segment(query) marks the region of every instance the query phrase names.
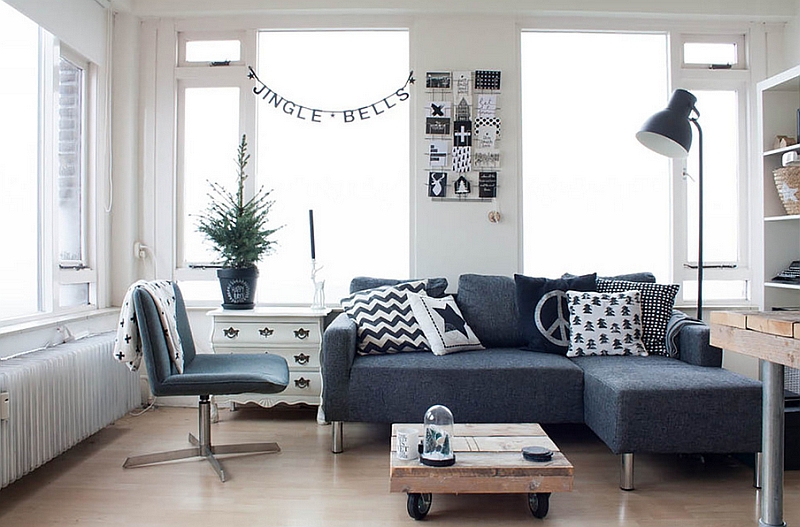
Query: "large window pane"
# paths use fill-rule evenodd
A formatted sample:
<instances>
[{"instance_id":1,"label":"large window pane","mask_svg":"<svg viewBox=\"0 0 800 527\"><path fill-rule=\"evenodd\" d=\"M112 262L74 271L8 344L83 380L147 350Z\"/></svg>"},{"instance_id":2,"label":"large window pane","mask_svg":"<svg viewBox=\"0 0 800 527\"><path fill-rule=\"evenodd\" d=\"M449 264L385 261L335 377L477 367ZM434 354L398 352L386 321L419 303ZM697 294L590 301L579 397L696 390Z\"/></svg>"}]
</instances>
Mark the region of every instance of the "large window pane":
<instances>
[{"instance_id":1,"label":"large window pane","mask_svg":"<svg viewBox=\"0 0 800 527\"><path fill-rule=\"evenodd\" d=\"M698 99L696 106L701 114L699 121L703 131L704 161L704 264L738 262L739 253L738 175L737 171L739 155L738 148L738 104L736 91L711 91L691 90ZM687 181L687 255L690 262L697 263L698 239L698 207L697 180L699 168L699 146L696 130L693 126L695 134L686 169L693 178Z\"/></svg>"},{"instance_id":2,"label":"large window pane","mask_svg":"<svg viewBox=\"0 0 800 527\"><path fill-rule=\"evenodd\" d=\"M0 319L37 312L39 305L39 241L38 193L39 149L38 145L39 99L39 27L4 3L0 1L0 62L3 72L0 88L0 113L3 117L0 126L0 225L0 244L3 248L4 257L0 259Z\"/></svg>"},{"instance_id":3,"label":"large window pane","mask_svg":"<svg viewBox=\"0 0 800 527\"><path fill-rule=\"evenodd\" d=\"M263 260L258 301L310 303L314 295L310 277L309 209L314 210L317 259L326 280L326 300L335 302L346 295L350 279L356 275L409 276L409 103L397 103L395 107L367 120L344 123L342 118L313 123L289 115L258 99L258 182L274 192L273 225L285 225L277 237L279 244L275 254ZM409 71L407 31L286 31L260 33L258 76L279 94L310 107L331 110L352 109L381 100L404 83Z\"/></svg>"},{"instance_id":4,"label":"large window pane","mask_svg":"<svg viewBox=\"0 0 800 527\"><path fill-rule=\"evenodd\" d=\"M235 192L237 170L235 162L237 147L239 143L239 88L232 87L210 88L185 88L184 97L183 186L183 259L183 263L209 263L218 259L218 255L212 251L210 243L197 230L197 215L205 209L208 202L209 182L216 182Z\"/></svg>"},{"instance_id":5,"label":"large window pane","mask_svg":"<svg viewBox=\"0 0 800 527\"><path fill-rule=\"evenodd\" d=\"M665 105L668 97L667 36L658 34L625 34L558 32L524 32L522 36L522 89L524 268L526 274L556 277L565 272L611 274L645 270L653 272L661 282L670 279L670 166L668 160L652 153L635 141L635 134L647 118Z\"/></svg>"}]
</instances>

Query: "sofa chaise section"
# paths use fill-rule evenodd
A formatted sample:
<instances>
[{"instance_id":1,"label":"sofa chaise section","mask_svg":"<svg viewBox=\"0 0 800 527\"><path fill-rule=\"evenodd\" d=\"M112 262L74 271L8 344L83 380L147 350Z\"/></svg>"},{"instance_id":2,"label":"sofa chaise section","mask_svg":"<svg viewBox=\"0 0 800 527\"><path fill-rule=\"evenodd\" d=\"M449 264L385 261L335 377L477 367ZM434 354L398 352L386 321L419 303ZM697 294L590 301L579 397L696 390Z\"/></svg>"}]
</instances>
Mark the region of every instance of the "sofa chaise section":
<instances>
[{"instance_id":1,"label":"sofa chaise section","mask_svg":"<svg viewBox=\"0 0 800 527\"><path fill-rule=\"evenodd\" d=\"M719 367L704 367L661 356L643 357L584 357L572 359L584 372L584 421L614 453L621 455L621 489L633 489L633 454L637 452L660 453L752 453L760 451L761 383Z\"/></svg>"}]
</instances>

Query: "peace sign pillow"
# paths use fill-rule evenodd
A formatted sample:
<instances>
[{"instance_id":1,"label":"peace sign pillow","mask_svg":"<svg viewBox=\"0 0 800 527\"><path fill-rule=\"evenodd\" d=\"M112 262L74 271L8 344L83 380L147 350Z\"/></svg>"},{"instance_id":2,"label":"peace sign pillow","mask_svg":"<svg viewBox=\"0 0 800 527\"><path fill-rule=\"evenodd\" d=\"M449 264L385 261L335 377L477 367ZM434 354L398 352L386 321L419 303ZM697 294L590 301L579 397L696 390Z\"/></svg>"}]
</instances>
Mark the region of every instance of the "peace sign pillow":
<instances>
[{"instance_id":1,"label":"peace sign pillow","mask_svg":"<svg viewBox=\"0 0 800 527\"><path fill-rule=\"evenodd\" d=\"M514 276L516 287L519 331L525 343L523 349L535 351L566 355L570 342L570 326L569 307L567 301L567 291L596 291L596 273L568 278L552 279L533 277L516 274Z\"/></svg>"}]
</instances>

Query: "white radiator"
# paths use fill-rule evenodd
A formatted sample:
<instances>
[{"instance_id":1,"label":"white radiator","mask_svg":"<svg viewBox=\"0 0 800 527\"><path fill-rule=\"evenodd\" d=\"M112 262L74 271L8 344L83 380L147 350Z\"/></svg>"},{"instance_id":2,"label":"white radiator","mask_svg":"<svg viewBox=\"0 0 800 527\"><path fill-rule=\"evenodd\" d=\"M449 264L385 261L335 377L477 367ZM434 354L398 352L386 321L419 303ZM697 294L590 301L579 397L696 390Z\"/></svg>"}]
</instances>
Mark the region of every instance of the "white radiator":
<instances>
[{"instance_id":1,"label":"white radiator","mask_svg":"<svg viewBox=\"0 0 800 527\"><path fill-rule=\"evenodd\" d=\"M62 453L79 442L121 417L141 403L139 375L112 357L115 336L113 332L83 339L0 361L0 393L8 392L8 419L0 420L0 489Z\"/></svg>"}]
</instances>

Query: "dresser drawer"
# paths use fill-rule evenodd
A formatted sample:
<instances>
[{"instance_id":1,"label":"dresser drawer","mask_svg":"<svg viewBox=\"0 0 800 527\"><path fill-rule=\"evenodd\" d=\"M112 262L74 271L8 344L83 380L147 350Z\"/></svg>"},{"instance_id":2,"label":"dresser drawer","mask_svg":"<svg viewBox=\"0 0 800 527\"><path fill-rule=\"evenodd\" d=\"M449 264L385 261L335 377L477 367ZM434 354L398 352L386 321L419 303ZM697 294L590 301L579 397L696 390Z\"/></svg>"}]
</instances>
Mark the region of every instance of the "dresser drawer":
<instances>
[{"instance_id":1,"label":"dresser drawer","mask_svg":"<svg viewBox=\"0 0 800 527\"><path fill-rule=\"evenodd\" d=\"M230 353L245 353L249 354L260 353L267 353L282 356L287 362L288 367L291 369L301 369L306 368L319 370L320 365L318 348L288 348L284 349L276 348L267 348L263 346L259 348L251 347L215 346L215 354Z\"/></svg>"},{"instance_id":2,"label":"dresser drawer","mask_svg":"<svg viewBox=\"0 0 800 527\"><path fill-rule=\"evenodd\" d=\"M312 371L289 371L289 383L285 391L275 394L281 396L299 396L318 397L321 393L321 377L320 373Z\"/></svg>"},{"instance_id":3,"label":"dresser drawer","mask_svg":"<svg viewBox=\"0 0 800 527\"><path fill-rule=\"evenodd\" d=\"M239 322L215 321L212 339L215 346L224 346L233 344L244 345L294 346L300 344L318 347L322 341L318 323L314 321L310 322L281 322L277 323L265 322Z\"/></svg>"}]
</instances>

